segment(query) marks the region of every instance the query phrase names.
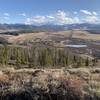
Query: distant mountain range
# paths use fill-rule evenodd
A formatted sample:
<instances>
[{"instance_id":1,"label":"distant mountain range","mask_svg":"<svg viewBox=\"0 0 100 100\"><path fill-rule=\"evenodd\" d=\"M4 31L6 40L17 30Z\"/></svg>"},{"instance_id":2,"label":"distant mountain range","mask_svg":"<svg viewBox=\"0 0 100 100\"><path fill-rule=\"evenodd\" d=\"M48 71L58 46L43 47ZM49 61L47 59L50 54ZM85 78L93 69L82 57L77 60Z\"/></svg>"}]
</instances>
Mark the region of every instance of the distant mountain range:
<instances>
[{"instance_id":1,"label":"distant mountain range","mask_svg":"<svg viewBox=\"0 0 100 100\"><path fill-rule=\"evenodd\" d=\"M18 24L0 24L0 30L7 30L11 29L20 30L26 30L41 31L57 31L72 30L76 30L74 29L78 30L76 29L81 30L100 30L100 24L92 24L85 23L81 24L74 24L60 25L46 25L36 26L32 25Z\"/></svg>"}]
</instances>

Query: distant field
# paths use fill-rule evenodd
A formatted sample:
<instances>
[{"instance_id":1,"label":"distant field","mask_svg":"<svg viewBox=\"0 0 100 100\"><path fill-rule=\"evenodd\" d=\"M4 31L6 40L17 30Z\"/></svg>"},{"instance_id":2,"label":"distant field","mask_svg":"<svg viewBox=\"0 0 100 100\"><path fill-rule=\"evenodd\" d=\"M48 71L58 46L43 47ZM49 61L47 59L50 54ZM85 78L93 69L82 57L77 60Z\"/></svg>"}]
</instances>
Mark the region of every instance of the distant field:
<instances>
[{"instance_id":1,"label":"distant field","mask_svg":"<svg viewBox=\"0 0 100 100\"><path fill-rule=\"evenodd\" d=\"M89 40L95 40L93 41L97 40L100 40L100 34L92 34L94 33L91 34L90 32L86 31L74 31L73 34L74 32L73 37L74 38L76 38Z\"/></svg>"},{"instance_id":2,"label":"distant field","mask_svg":"<svg viewBox=\"0 0 100 100\"><path fill-rule=\"evenodd\" d=\"M32 33L25 33L24 35L24 33L17 36L9 35L3 35L5 34L0 35L0 38L4 39L11 43L16 43L26 41L33 40L37 38L39 38L43 40L45 39L49 40L47 39L51 40L54 39L52 40L57 39L58 40L68 38L74 38L79 39L90 40L99 41L100 39L100 34L91 34L90 32L86 31L76 31L78 30L70 31L71 30L67 31L55 32L46 32Z\"/></svg>"}]
</instances>

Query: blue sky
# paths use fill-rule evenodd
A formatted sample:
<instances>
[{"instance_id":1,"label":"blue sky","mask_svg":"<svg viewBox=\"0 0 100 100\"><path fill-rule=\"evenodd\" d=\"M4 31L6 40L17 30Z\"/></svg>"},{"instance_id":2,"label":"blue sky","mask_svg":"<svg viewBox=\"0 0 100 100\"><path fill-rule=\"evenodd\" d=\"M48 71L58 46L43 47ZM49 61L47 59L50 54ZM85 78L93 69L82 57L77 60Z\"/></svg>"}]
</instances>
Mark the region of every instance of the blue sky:
<instances>
[{"instance_id":1,"label":"blue sky","mask_svg":"<svg viewBox=\"0 0 100 100\"><path fill-rule=\"evenodd\" d=\"M86 22L91 23L100 23L100 0L0 0L0 23L20 23L33 24L37 25L48 24L48 23L53 24L58 24L63 25L63 24L80 23Z\"/></svg>"}]
</instances>

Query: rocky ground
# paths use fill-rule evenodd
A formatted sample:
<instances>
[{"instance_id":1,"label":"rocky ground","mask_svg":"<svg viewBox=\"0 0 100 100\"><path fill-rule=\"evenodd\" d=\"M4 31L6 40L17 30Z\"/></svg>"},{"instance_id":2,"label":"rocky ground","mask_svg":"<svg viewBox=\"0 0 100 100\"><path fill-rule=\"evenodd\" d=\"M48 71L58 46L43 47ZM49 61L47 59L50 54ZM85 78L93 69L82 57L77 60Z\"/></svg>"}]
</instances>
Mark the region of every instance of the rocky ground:
<instances>
[{"instance_id":1,"label":"rocky ground","mask_svg":"<svg viewBox=\"0 0 100 100\"><path fill-rule=\"evenodd\" d=\"M0 100L100 100L100 68L80 68L64 69L66 68L58 69L22 69L16 70L12 68L2 68L0 72Z\"/></svg>"}]
</instances>

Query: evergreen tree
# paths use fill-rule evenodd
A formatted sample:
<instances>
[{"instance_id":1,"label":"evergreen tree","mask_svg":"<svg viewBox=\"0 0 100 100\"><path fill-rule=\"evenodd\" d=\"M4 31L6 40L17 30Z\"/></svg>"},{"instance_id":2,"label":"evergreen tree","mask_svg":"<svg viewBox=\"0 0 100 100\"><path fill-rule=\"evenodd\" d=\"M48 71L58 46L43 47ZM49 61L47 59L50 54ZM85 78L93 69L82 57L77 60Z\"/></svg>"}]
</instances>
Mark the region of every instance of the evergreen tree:
<instances>
[{"instance_id":1,"label":"evergreen tree","mask_svg":"<svg viewBox=\"0 0 100 100\"><path fill-rule=\"evenodd\" d=\"M40 59L40 64L43 66L52 66L53 64L53 60L51 54L50 49L44 49L41 54Z\"/></svg>"},{"instance_id":2,"label":"evergreen tree","mask_svg":"<svg viewBox=\"0 0 100 100\"><path fill-rule=\"evenodd\" d=\"M6 64L4 65L8 64L8 47L5 45L3 49L2 60L2 64Z\"/></svg>"},{"instance_id":3,"label":"evergreen tree","mask_svg":"<svg viewBox=\"0 0 100 100\"><path fill-rule=\"evenodd\" d=\"M75 67L81 67L82 65L82 61L81 57L77 57L76 63Z\"/></svg>"},{"instance_id":4,"label":"evergreen tree","mask_svg":"<svg viewBox=\"0 0 100 100\"><path fill-rule=\"evenodd\" d=\"M21 54L20 49L21 48L16 48L15 51L16 63L16 65L20 65L22 62Z\"/></svg>"},{"instance_id":5,"label":"evergreen tree","mask_svg":"<svg viewBox=\"0 0 100 100\"><path fill-rule=\"evenodd\" d=\"M98 62L96 58L95 57L92 61L92 65L95 66L97 63Z\"/></svg>"},{"instance_id":6,"label":"evergreen tree","mask_svg":"<svg viewBox=\"0 0 100 100\"><path fill-rule=\"evenodd\" d=\"M26 55L23 49L19 52L22 52L20 53L21 59L21 64L27 64L26 58L25 54L26 56L27 54Z\"/></svg>"},{"instance_id":7,"label":"evergreen tree","mask_svg":"<svg viewBox=\"0 0 100 100\"><path fill-rule=\"evenodd\" d=\"M77 61L77 59L75 55L73 57L73 63L76 63Z\"/></svg>"},{"instance_id":8,"label":"evergreen tree","mask_svg":"<svg viewBox=\"0 0 100 100\"><path fill-rule=\"evenodd\" d=\"M88 56L85 62L85 66L89 66L89 61Z\"/></svg>"}]
</instances>

